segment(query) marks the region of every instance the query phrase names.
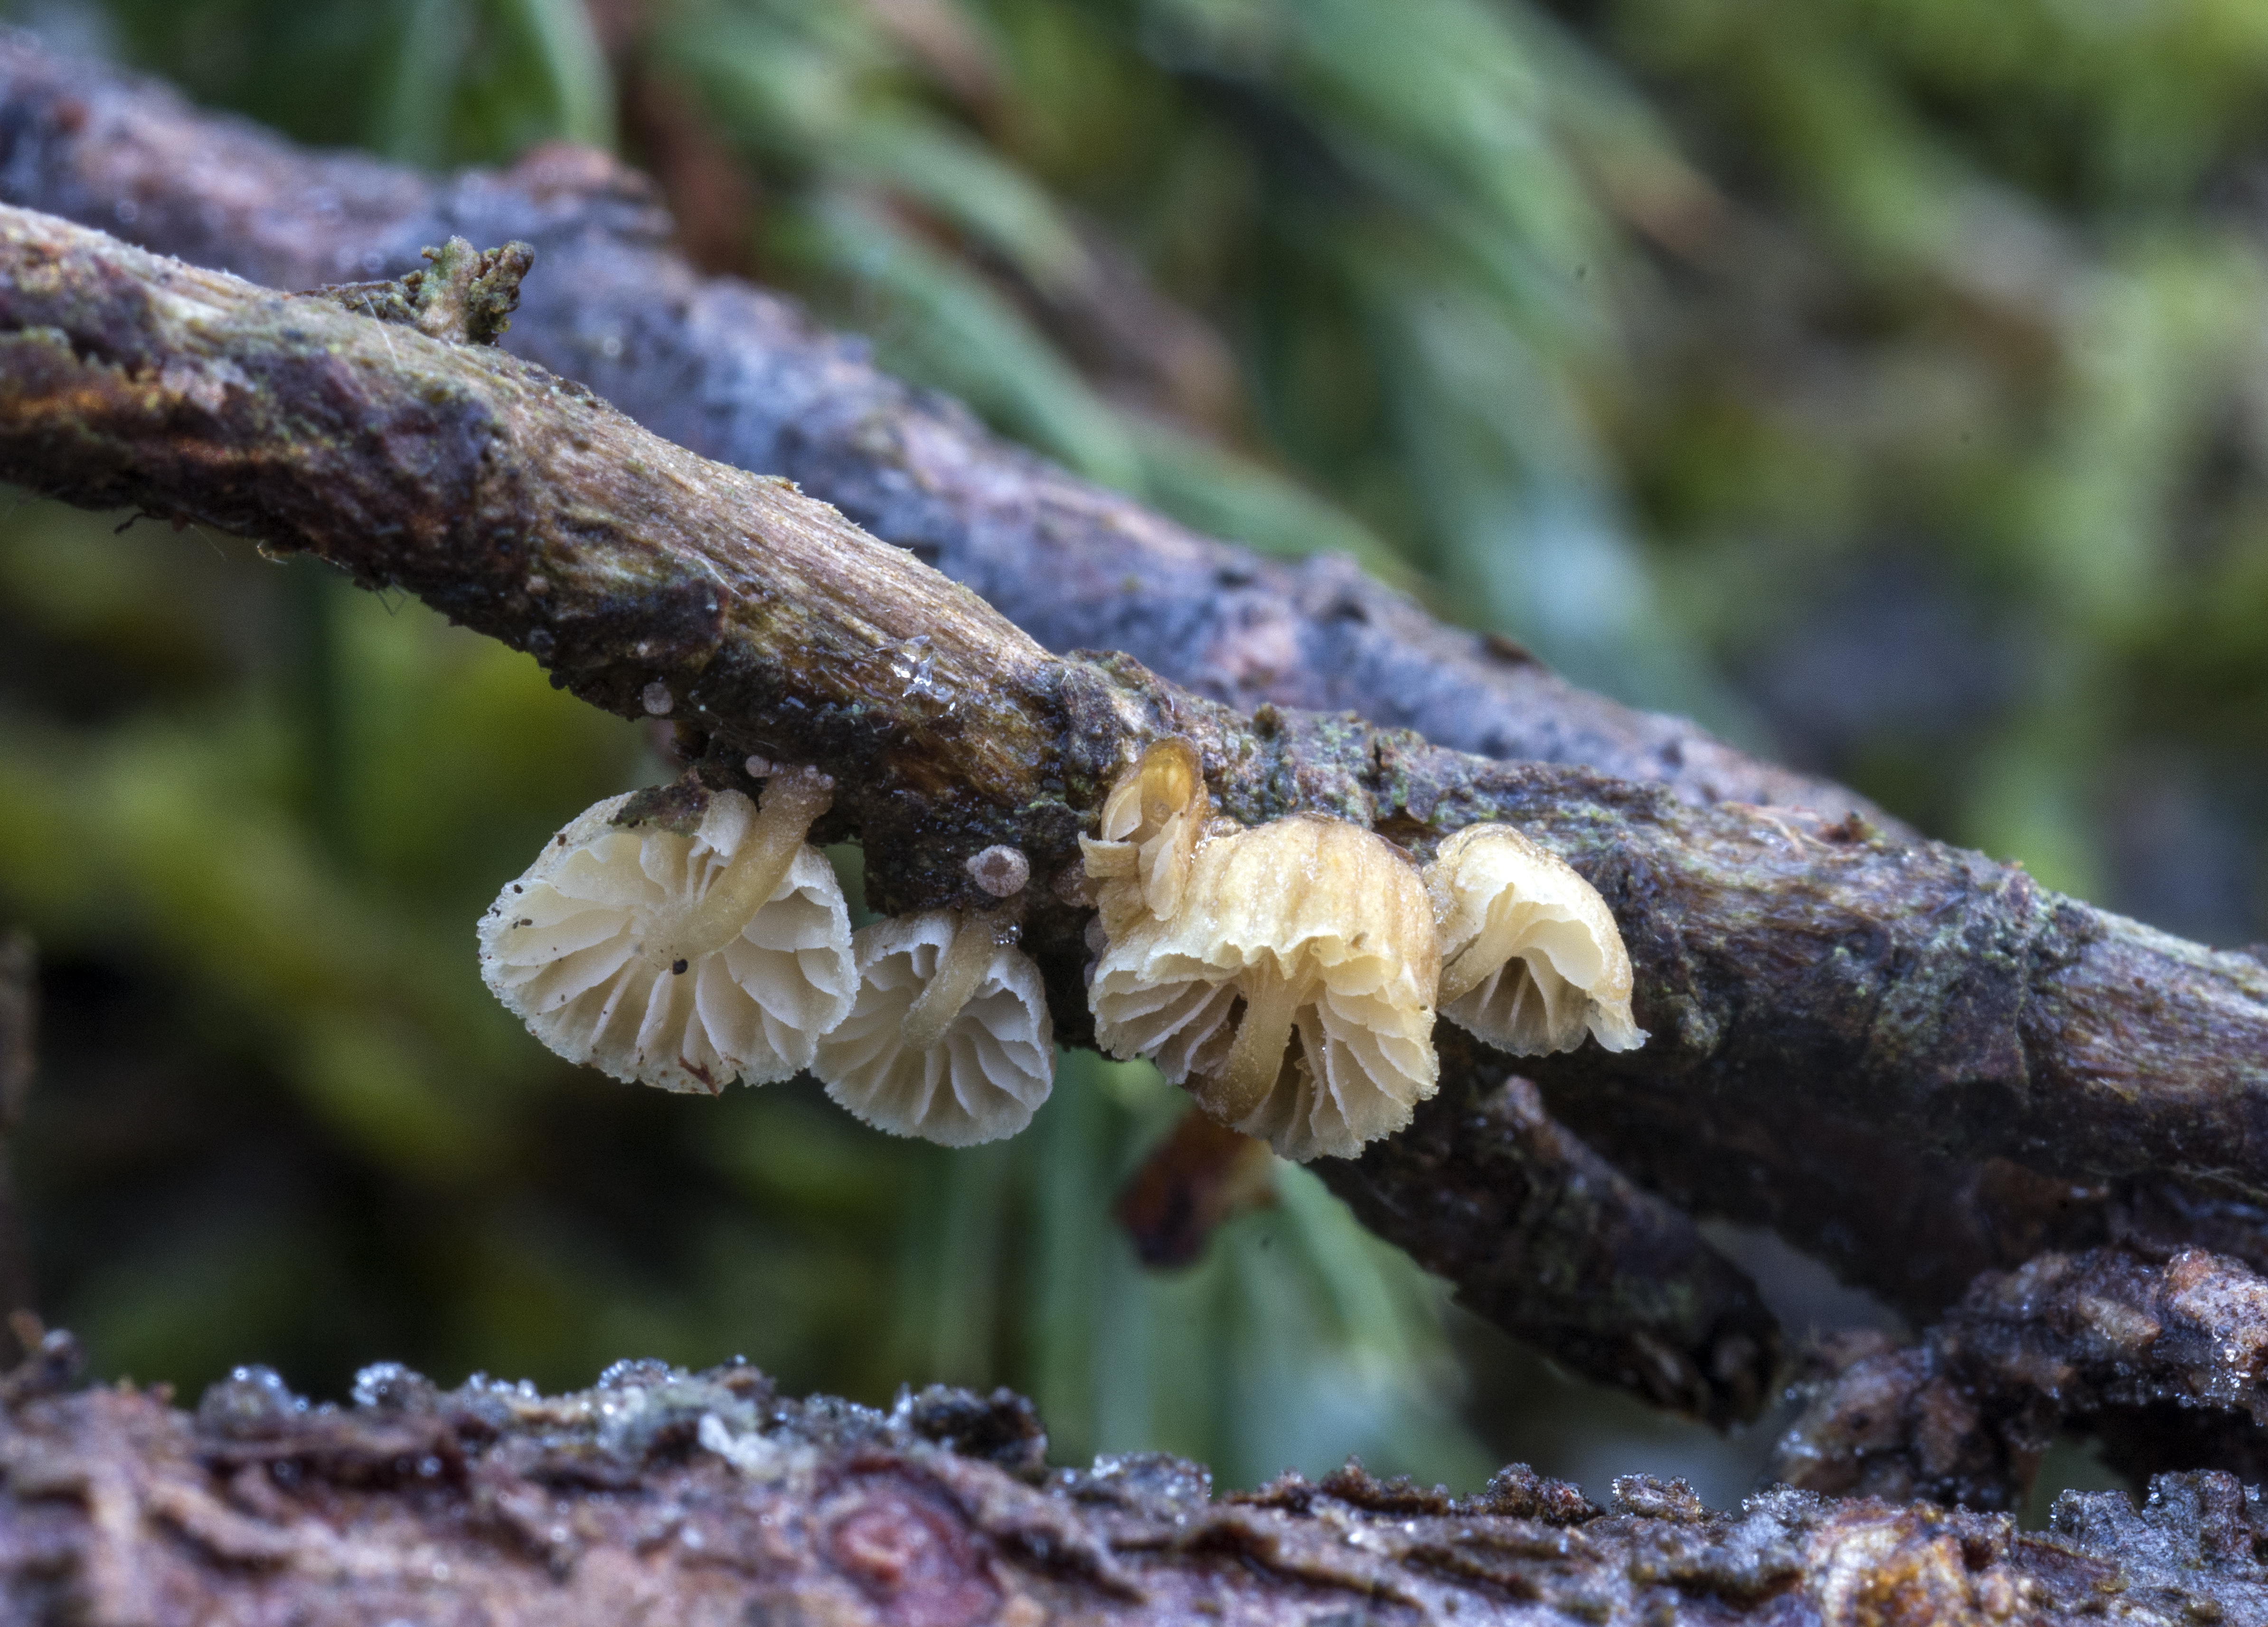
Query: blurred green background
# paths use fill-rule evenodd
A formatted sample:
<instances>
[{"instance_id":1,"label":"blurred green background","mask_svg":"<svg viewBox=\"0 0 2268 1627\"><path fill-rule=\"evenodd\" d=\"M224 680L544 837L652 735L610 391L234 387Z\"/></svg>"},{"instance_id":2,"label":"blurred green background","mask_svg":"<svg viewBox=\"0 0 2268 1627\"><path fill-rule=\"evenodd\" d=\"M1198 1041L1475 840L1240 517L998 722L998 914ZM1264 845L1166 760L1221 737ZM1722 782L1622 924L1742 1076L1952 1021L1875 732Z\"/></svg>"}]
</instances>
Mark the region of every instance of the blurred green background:
<instances>
[{"instance_id":1,"label":"blurred green background","mask_svg":"<svg viewBox=\"0 0 2268 1627\"><path fill-rule=\"evenodd\" d=\"M904 374L961 394L1005 433L1216 533L1272 551L1347 550L1452 616L1514 636L1581 681L1849 781L1934 834L2026 862L2045 882L2222 946L2268 935L2268 7L2238 0L55 0L0 8L63 48L114 55L294 135L434 166L504 160L555 137L607 144L659 176L701 261L792 290ZM1686 1472L1719 1501L1746 1489L1770 1431L1723 1442L1568 1380L1471 1321L1296 1169L1184 1273L1144 1275L1106 1209L1177 1102L1149 1069L1071 1056L1035 1128L1005 1146L952 1154L867 1133L802 1083L693 1102L561 1066L486 998L473 968L472 921L550 830L590 801L666 772L644 733L558 697L528 660L233 540L99 520L22 500L0 526L0 910L41 942L48 1031L21 1158L44 1309L88 1338L100 1369L195 1387L247 1358L330 1395L368 1358L576 1385L625 1354L706 1364L740 1351L793 1385L885 1402L898 1381L1011 1382L1042 1402L1062 1458L1155 1446L1206 1457L1229 1483L1363 1457L1465 1489L1515 1454L1602 1491L1611 1471ZM1726 1233L1801 1330L1876 1314L1773 1240Z\"/></svg>"}]
</instances>

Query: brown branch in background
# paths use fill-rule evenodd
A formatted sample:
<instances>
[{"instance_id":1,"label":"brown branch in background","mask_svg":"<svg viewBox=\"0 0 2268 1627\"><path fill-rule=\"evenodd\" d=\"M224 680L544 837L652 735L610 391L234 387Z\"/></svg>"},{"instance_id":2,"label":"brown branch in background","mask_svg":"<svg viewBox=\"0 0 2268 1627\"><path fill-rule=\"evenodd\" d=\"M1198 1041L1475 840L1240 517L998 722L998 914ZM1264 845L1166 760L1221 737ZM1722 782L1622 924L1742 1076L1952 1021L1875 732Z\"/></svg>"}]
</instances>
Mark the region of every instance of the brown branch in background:
<instances>
[{"instance_id":1,"label":"brown branch in background","mask_svg":"<svg viewBox=\"0 0 2268 1627\"><path fill-rule=\"evenodd\" d=\"M20 931L0 931L0 1364L11 1365L30 1351L17 1332L16 1315L33 1313L35 1302L29 1242L13 1170L15 1135L22 1121L35 1069L38 1001L36 953L31 938Z\"/></svg>"},{"instance_id":2,"label":"brown branch in background","mask_svg":"<svg viewBox=\"0 0 2268 1627\"><path fill-rule=\"evenodd\" d=\"M885 1414L826 1398L784 1400L757 1370L737 1366L696 1375L637 1362L612 1370L593 1391L543 1400L518 1387L475 1383L446 1394L398 1366L366 1370L351 1410L311 1409L261 1369L213 1387L192 1417L130 1388L55 1395L47 1366L0 1380L0 1616L31 1626L303 1620L367 1627L395 1621L856 1623L1037 1627L1056 1619L1116 1623L1616 1621L1683 1623L2100 1620L2106 1606L2141 1620L2253 1620L2264 1602L2253 1507L2226 1475L2167 1476L2139 1512L2122 1495L2066 1496L2051 1534L2020 1534L2007 1517L1773 1491L1727 1514L1706 1511L1683 1483L1625 1477L1608 1511L1518 1465L1464 1500L1350 1468L1312 1483L1296 1476L1216 1502L1200 1466L1152 1454L1047 1475L1038 1421L1018 1396L930 1389Z\"/></svg>"},{"instance_id":3,"label":"brown branch in background","mask_svg":"<svg viewBox=\"0 0 2268 1627\"><path fill-rule=\"evenodd\" d=\"M1935 1500L1993 1509L2021 1504L2040 1457L2063 1425L2108 1423L2113 1462L2147 1472L2148 1434L2254 1475L2266 1463L2258 1425L2268 1421L2268 1280L2240 1263L2194 1248L2154 1258L2117 1247L2072 1255L2044 1254L2014 1272L1981 1277L1958 1308L1912 1348L1899 1349L1880 1334L1849 1334L1828 1342L1814 1358L1817 1373L1806 1410L1777 1447L1768 1476L1822 1492ZM2130 1424L2142 1411L2161 1425L2176 1410L2193 1415L2228 1414L2226 1428L2136 1432Z\"/></svg>"}]
</instances>

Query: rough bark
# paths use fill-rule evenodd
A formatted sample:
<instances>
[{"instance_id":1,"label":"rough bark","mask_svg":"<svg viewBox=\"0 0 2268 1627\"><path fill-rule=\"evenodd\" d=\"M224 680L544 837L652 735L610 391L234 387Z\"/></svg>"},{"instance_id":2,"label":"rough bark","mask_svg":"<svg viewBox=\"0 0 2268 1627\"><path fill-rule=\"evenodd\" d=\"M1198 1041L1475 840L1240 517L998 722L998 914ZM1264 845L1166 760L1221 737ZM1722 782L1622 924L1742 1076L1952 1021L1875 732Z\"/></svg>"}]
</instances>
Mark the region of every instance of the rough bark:
<instances>
[{"instance_id":1,"label":"rough bark","mask_svg":"<svg viewBox=\"0 0 2268 1627\"><path fill-rule=\"evenodd\" d=\"M1957 1310L1907 1350L1876 1334L1845 1335L1822 1348L1806 1410L1776 1447L1771 1476L1811 1490L2007 1508L2023 1501L2039 1457L2063 1425L2107 1424L2109 1456L2146 1469L2168 1448L2261 1476L2261 1425L2268 1420L2268 1281L2240 1263L2191 1247L2154 1258L2124 1247L2038 1256L2014 1272L1981 1277ZM2155 1444L2133 1425L2145 1416L2158 1425ZM2209 1427L2165 1427L2179 1413Z\"/></svg>"},{"instance_id":2,"label":"rough bark","mask_svg":"<svg viewBox=\"0 0 2268 1627\"><path fill-rule=\"evenodd\" d=\"M1264 1623L1639 1622L1660 1623L2268 1620L2263 1516L2229 1476L2167 1476L2139 1512L2123 1495L2066 1496L2049 1534L2019 1534L2009 1517L1774 1490L1712 1513L1682 1483L1624 1478L1609 1511L1517 1465L1468 1500L1347 1470L1216 1499L1199 1465L1144 1455L1047 1473L1037 1420L1020 1398L932 1389L885 1414L830 1399L786 1400L747 1366L689 1374L649 1363L622 1363L590 1391L547 1400L527 1388L475 1381L446 1395L399 1367L368 1370L351 1409L313 1408L256 1368L213 1388L191 1417L129 1388L53 1394L66 1349L51 1341L47 1358L9 1380L0 1425L0 1615L30 1627L158 1627L289 1621L328 1627L399 1622L799 1623L1037 1627L1049 1621Z\"/></svg>"},{"instance_id":3,"label":"rough bark","mask_svg":"<svg viewBox=\"0 0 2268 1627\"><path fill-rule=\"evenodd\" d=\"M1444 627L1338 558L1286 564L1202 537L990 436L956 404L879 372L861 341L825 332L787 300L731 278L702 278L674 249L674 226L644 178L585 149L542 148L511 172L436 178L351 154L307 154L241 121L195 112L164 86L99 65L50 57L26 35L0 33L0 199L114 232L122 238L275 288L299 289L415 270L422 249L459 234L481 246L522 239L534 246L547 269L530 287L504 347L589 387L663 438L736 467L785 476L974 590L1052 651L1123 650L1197 694L1248 710L1260 704L1356 713L1481 755L1584 764L1616 777L1663 783L1689 800L1794 805L1900 828L1848 790L1755 760L1681 719L1638 712L1572 686L1505 640Z\"/></svg>"}]
</instances>

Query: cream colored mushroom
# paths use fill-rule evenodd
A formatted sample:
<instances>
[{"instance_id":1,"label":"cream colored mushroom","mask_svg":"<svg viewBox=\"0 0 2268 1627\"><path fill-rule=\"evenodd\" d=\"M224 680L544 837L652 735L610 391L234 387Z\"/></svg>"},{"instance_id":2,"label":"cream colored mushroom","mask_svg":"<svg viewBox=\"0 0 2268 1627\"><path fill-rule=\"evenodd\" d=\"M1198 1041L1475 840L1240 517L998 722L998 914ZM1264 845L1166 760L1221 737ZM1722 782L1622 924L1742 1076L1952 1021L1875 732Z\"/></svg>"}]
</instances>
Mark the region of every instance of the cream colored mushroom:
<instances>
[{"instance_id":1,"label":"cream colored mushroom","mask_svg":"<svg viewBox=\"0 0 2268 1627\"><path fill-rule=\"evenodd\" d=\"M1269 1141L1278 1153L1296 1160L1355 1155L1363 1145L1406 1126L1416 1102L1434 1093L1438 1064L1430 1041L1440 965L1431 912L1415 867L1394 846L1364 828L1306 813L1204 842L1194 847L1176 909L1169 917L1145 916L1110 936L1089 989L1099 1043L1116 1056L1148 1056L1218 1121Z\"/></svg>"},{"instance_id":2,"label":"cream colored mushroom","mask_svg":"<svg viewBox=\"0 0 2268 1627\"><path fill-rule=\"evenodd\" d=\"M858 986L847 910L830 863L804 841L811 822L830 805L832 781L807 769L776 774L757 803L736 791L710 791L692 784L613 799L585 812L557 836L527 872L504 889L478 926L482 973L490 990L553 1051L627 1081L712 1094L737 1078L754 1085L785 1079L810 1064L819 1037L850 1012Z\"/></svg>"},{"instance_id":3,"label":"cream colored mushroom","mask_svg":"<svg viewBox=\"0 0 2268 1627\"><path fill-rule=\"evenodd\" d=\"M1194 850L1211 824L1213 810L1197 751L1184 740L1171 738L1153 743L1114 787L1101 813L1100 839L1079 837L1086 873L1098 883L1096 899L1104 928L1116 936L1144 913L1162 918L1174 914L1189 877Z\"/></svg>"},{"instance_id":4,"label":"cream colored mushroom","mask_svg":"<svg viewBox=\"0 0 2268 1627\"><path fill-rule=\"evenodd\" d=\"M1050 1093L1053 1064L1053 1030L1038 968L1013 945L1013 928L985 913L938 910L874 923L855 934L858 981L857 1001L849 1016L821 1042L814 1069L832 1099L875 1128L950 1146L971 1145L1011 1137L1023 1129Z\"/></svg>"},{"instance_id":5,"label":"cream colored mushroom","mask_svg":"<svg viewBox=\"0 0 2268 1627\"><path fill-rule=\"evenodd\" d=\"M1440 935L1444 965L1439 997L1440 1014L1491 1044L1516 1054L1543 1054L1576 1049L1588 1032L1609 1052L1637 1049L1648 1036L1633 1023L1631 965L1613 916L1597 891L1571 867L1510 826L1491 823L1469 827L1447 839L1425 873Z\"/></svg>"}]
</instances>

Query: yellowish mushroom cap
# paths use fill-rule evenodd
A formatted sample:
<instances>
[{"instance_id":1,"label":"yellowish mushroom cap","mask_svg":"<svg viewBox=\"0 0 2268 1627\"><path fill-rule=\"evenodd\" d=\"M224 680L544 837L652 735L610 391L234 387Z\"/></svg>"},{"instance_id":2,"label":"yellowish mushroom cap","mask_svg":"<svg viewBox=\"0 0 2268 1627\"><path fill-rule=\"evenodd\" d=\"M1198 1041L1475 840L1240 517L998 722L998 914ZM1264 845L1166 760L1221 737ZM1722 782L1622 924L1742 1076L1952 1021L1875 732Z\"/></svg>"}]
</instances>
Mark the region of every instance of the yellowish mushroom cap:
<instances>
[{"instance_id":1,"label":"yellowish mushroom cap","mask_svg":"<svg viewBox=\"0 0 2268 1627\"><path fill-rule=\"evenodd\" d=\"M1038 968L986 915L938 910L874 923L855 934L859 989L850 1014L821 1042L814 1070L836 1101L876 1129L950 1146L971 1145L1011 1137L1023 1129L1050 1093L1053 1062L1052 1025Z\"/></svg>"},{"instance_id":2,"label":"yellowish mushroom cap","mask_svg":"<svg viewBox=\"0 0 2268 1627\"><path fill-rule=\"evenodd\" d=\"M1579 873L1510 826L1491 823L1467 827L1445 843L1425 876L1439 928L1444 964L1440 997L1441 1014L1489 1043L1515 1054L1543 1054L1575 1049L1588 1032L1609 1051L1633 1050L1648 1037L1635 1024L1631 1008L1633 971L1617 926L1602 897Z\"/></svg>"},{"instance_id":3,"label":"yellowish mushroom cap","mask_svg":"<svg viewBox=\"0 0 2268 1627\"><path fill-rule=\"evenodd\" d=\"M1114 787L1101 813L1100 839L1079 837L1087 875L1098 881L1097 904L1105 929L1115 936L1144 913L1163 918L1175 913L1187 882L1195 849L1206 832L1213 810L1197 754L1186 740L1173 737L1152 744Z\"/></svg>"},{"instance_id":4,"label":"yellowish mushroom cap","mask_svg":"<svg viewBox=\"0 0 2268 1627\"><path fill-rule=\"evenodd\" d=\"M857 986L847 909L830 864L802 840L813 817L826 806L828 781L806 771L767 789L762 809L739 791L688 792L688 805L636 823L617 823L631 798L617 797L591 808L559 833L523 877L507 886L478 925L482 973L490 988L552 1050L619 1079L676 1091L716 1093L737 1078L755 1085L786 1079L811 1064L819 1037L850 1010Z\"/></svg>"},{"instance_id":5,"label":"yellowish mushroom cap","mask_svg":"<svg viewBox=\"0 0 2268 1627\"><path fill-rule=\"evenodd\" d=\"M1090 991L1099 1043L1116 1056L1149 1056L1221 1123L1266 1139L1285 1158L1355 1155L1364 1144L1405 1127L1416 1102L1434 1093L1438 1065L1430 1039L1440 963L1430 908L1415 868L1391 843L1355 824L1303 814L1196 845L1176 909L1170 917L1145 916L1112 936L1098 962Z\"/></svg>"}]
</instances>

